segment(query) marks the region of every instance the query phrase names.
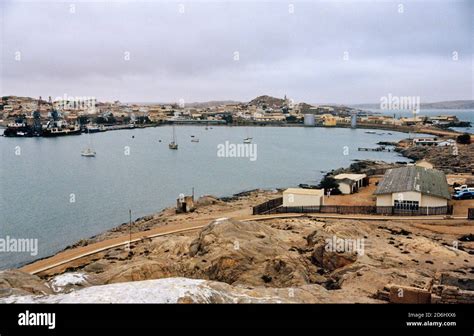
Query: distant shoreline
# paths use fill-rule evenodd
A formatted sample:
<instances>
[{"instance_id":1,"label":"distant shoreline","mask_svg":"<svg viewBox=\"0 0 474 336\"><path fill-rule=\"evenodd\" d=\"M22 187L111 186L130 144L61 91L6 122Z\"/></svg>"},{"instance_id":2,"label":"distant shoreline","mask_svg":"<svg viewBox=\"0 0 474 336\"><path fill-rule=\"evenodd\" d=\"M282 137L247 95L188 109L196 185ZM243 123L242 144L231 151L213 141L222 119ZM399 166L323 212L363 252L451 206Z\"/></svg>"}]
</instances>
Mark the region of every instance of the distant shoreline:
<instances>
[{"instance_id":1,"label":"distant shoreline","mask_svg":"<svg viewBox=\"0 0 474 336\"><path fill-rule=\"evenodd\" d=\"M188 121L174 121L170 122L155 124L145 124L131 128L126 127L126 124L119 128L106 130L109 131L118 131L122 130L131 131L138 129L176 125L177 126L203 126L212 128L213 127L284 127L282 128L291 127L318 128L324 128L328 129L337 128L352 128L350 124L338 124L334 126L326 126L320 125L308 126L301 123L295 124L265 122L257 123L238 123L228 124L210 123L207 126L204 122ZM403 133L432 134L430 135L440 136L455 137L464 133L449 128L445 129L433 129L427 128L419 129L415 129L409 126L404 126L373 124L364 124L358 123L354 129L365 129L376 130L391 131ZM4 129L4 126L0 126L0 129Z\"/></svg>"}]
</instances>

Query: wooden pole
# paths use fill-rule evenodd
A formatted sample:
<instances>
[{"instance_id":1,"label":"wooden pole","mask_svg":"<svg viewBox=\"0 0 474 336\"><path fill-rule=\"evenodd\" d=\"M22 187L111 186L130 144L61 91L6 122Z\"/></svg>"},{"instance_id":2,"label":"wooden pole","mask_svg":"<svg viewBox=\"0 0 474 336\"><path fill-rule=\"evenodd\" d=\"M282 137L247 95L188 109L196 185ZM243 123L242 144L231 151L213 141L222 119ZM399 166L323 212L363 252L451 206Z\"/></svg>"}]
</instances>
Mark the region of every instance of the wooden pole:
<instances>
[{"instance_id":1,"label":"wooden pole","mask_svg":"<svg viewBox=\"0 0 474 336\"><path fill-rule=\"evenodd\" d=\"M132 228L131 211L131 209L129 209L129 252L131 249L131 242Z\"/></svg>"}]
</instances>

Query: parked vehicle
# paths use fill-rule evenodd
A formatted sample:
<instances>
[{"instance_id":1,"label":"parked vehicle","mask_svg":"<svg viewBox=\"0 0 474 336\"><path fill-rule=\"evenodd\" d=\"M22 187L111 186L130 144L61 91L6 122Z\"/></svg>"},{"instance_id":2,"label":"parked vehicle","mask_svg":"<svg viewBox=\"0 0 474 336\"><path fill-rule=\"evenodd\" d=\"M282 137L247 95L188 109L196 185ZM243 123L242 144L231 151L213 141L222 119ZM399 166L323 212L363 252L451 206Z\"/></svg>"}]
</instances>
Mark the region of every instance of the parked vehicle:
<instances>
[{"instance_id":1,"label":"parked vehicle","mask_svg":"<svg viewBox=\"0 0 474 336\"><path fill-rule=\"evenodd\" d=\"M474 199L474 191L464 190L465 191L460 191L453 195L453 199L458 200L470 199Z\"/></svg>"},{"instance_id":2,"label":"parked vehicle","mask_svg":"<svg viewBox=\"0 0 474 336\"><path fill-rule=\"evenodd\" d=\"M474 190L474 188L473 187L469 187L466 185L462 185L458 187L456 187L453 189L457 192L460 191L467 191L465 190L473 192Z\"/></svg>"}]
</instances>

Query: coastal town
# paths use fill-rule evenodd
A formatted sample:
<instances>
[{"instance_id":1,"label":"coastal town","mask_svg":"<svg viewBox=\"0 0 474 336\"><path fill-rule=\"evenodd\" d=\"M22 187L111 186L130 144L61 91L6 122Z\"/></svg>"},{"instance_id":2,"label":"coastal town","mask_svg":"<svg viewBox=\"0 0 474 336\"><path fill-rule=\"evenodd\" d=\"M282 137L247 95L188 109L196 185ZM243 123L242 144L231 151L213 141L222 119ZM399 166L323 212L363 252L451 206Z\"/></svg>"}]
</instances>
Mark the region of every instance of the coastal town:
<instances>
[{"instance_id":1,"label":"coastal town","mask_svg":"<svg viewBox=\"0 0 474 336\"><path fill-rule=\"evenodd\" d=\"M176 199L176 206L129 222L90 238L84 239L52 256L25 265L16 270L0 272L0 302L125 302L137 302L250 303L264 302L335 303L474 303L473 253L474 191L474 152L471 137L440 126L438 122L455 123L461 122L448 115L397 127L409 127L409 131L438 134L428 137L423 135L406 138L396 142L378 141L378 147L358 149L364 151L394 151L413 161L388 163L382 161L356 160L349 166L330 170L317 185L302 184L274 190L253 190L226 197L183 195ZM350 127L368 126L362 116L349 110L325 111L321 114L303 114L300 119L303 127L338 127L344 119ZM172 284L179 284L185 277L187 289L184 295L168 288L170 297L142 296L141 282L148 279L155 293L161 293ZM171 106L158 124L187 122L186 110ZM212 115L212 120L227 123L224 111ZM39 103L45 119L49 117L48 104ZM365 133L377 135L386 128L379 126ZM241 114L231 114L233 123L239 124ZM333 125L323 125L330 116L338 121ZM115 290L121 293L113 297L103 294ZM19 116L4 113L5 119ZM93 114L90 110L87 114L87 123ZM125 124L137 126L130 119Z\"/></svg>"},{"instance_id":2,"label":"coastal town","mask_svg":"<svg viewBox=\"0 0 474 336\"><path fill-rule=\"evenodd\" d=\"M243 0L221 1L5 1L0 6L1 30L0 85L0 336L99 332L135 334L215 329L308 331L316 334L383 333L393 329L404 334L473 335L474 275L474 116L472 41L474 0L410 1L383 0L315 1Z\"/></svg>"},{"instance_id":3,"label":"coastal town","mask_svg":"<svg viewBox=\"0 0 474 336\"><path fill-rule=\"evenodd\" d=\"M27 97L5 96L0 100L0 125L7 127L4 136L52 136L80 134L82 132L94 132L127 128L159 126L165 124L187 124L247 126L302 126L372 128L406 132L410 131L438 135L455 134L449 131L449 127L469 127L471 122L460 120L453 115L425 116L415 109L411 117L403 117L396 114L384 114L342 105L313 105L302 102L296 103L287 97L279 98L268 96L260 96L248 102L216 102L187 104L183 101L170 104L142 104L114 102L98 102L95 98L85 97L71 97L66 96L53 99L49 96L47 100Z\"/></svg>"}]
</instances>

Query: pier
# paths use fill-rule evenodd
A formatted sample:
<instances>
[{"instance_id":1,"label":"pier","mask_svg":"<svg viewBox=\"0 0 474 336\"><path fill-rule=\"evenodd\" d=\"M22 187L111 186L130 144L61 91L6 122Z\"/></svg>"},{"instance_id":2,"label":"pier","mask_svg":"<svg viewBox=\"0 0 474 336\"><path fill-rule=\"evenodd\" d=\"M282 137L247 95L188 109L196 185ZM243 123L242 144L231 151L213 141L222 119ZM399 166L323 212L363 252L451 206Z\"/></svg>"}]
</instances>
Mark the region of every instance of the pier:
<instances>
[{"instance_id":1,"label":"pier","mask_svg":"<svg viewBox=\"0 0 474 336\"><path fill-rule=\"evenodd\" d=\"M390 152L394 151L394 149L386 148L386 147L368 148L360 147L359 146L358 151L364 151L381 152Z\"/></svg>"}]
</instances>

